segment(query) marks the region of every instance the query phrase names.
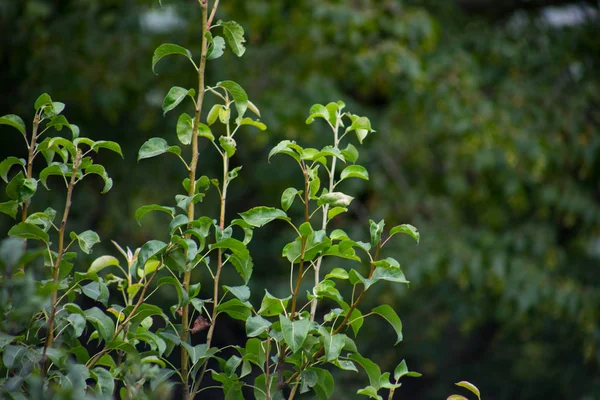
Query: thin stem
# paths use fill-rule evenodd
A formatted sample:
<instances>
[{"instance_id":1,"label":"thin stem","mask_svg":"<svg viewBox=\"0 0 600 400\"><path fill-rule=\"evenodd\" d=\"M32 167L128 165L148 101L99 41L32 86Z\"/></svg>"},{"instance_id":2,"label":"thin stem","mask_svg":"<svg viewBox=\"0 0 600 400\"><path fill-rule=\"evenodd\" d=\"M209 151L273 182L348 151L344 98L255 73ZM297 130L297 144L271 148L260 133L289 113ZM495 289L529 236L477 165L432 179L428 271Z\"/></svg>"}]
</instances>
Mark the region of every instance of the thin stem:
<instances>
[{"instance_id":1,"label":"thin stem","mask_svg":"<svg viewBox=\"0 0 600 400\"><path fill-rule=\"evenodd\" d=\"M27 179L32 178L33 167L33 163L35 156L35 148L38 135L37 133L40 122L40 115L36 112L33 122L31 141L29 144L26 177ZM25 221L28 215L29 200L25 200L23 204L22 217L22 222L26 222Z\"/></svg>"},{"instance_id":2,"label":"thin stem","mask_svg":"<svg viewBox=\"0 0 600 400\"><path fill-rule=\"evenodd\" d=\"M78 149L73 164L70 182L67 191L67 195L62 219L58 235L58 249L57 256L53 268L53 281L54 287L51 298L52 308L49 317L47 338L44 345L42 356L42 360L45 360L47 349L52 346L54 339L54 325L57 307L58 305L58 288L60 265L65 251L64 244L64 236L67 222L72 202L72 195L76 180L77 172L81 162L82 156L81 150ZM46 373L45 368L43 373Z\"/></svg>"},{"instance_id":3,"label":"thin stem","mask_svg":"<svg viewBox=\"0 0 600 400\"><path fill-rule=\"evenodd\" d=\"M329 177L329 192L331 193L335 187L334 181L337 158L332 156L332 162L331 169L328 169ZM320 269L323 257L321 255L318 259L314 268L315 287L320 283ZM334 134L334 147L338 148L340 140L338 137L339 125L339 119L337 119L335 126L331 126ZM325 230L328 222L329 203L323 206L322 229ZM315 319L318 302L318 299L315 297L311 303L310 319L312 323Z\"/></svg>"},{"instance_id":4,"label":"thin stem","mask_svg":"<svg viewBox=\"0 0 600 400\"><path fill-rule=\"evenodd\" d=\"M215 0L215 1L212 8L210 16L208 19L207 25L210 30L212 23L212 22L214 18L219 4L219 0Z\"/></svg>"},{"instance_id":5,"label":"thin stem","mask_svg":"<svg viewBox=\"0 0 600 400\"><path fill-rule=\"evenodd\" d=\"M296 315L296 307L297 299L301 284L303 275L304 263L304 259L306 247L307 238L302 235L300 260L296 284L293 294L292 299L290 318L292 321ZM305 212L305 222L309 222L310 217L309 214L309 187L310 183L309 180L308 171L304 170L305 186L304 194L305 198L305 202L304 206Z\"/></svg>"},{"instance_id":6,"label":"thin stem","mask_svg":"<svg viewBox=\"0 0 600 400\"><path fill-rule=\"evenodd\" d=\"M195 116L193 121L192 132L192 158L189 167L189 189L188 194L191 198L196 193L196 173L199 154L198 144L199 134L199 125L205 91L205 71L207 58L208 44L206 34L209 29L207 10L207 0L199 0L202 12L202 47L198 71L198 96L196 102ZM181 374L183 378L183 397L186 399L190 398L188 373L189 369L189 359L187 351L185 347L181 345ZM185 304L182 310L182 330L180 335L182 342L187 342L190 328L189 313L189 304ZM184 273L183 285L186 292L189 291L191 276L191 270ZM188 220L194 221L194 203L190 202L187 212Z\"/></svg>"}]
</instances>

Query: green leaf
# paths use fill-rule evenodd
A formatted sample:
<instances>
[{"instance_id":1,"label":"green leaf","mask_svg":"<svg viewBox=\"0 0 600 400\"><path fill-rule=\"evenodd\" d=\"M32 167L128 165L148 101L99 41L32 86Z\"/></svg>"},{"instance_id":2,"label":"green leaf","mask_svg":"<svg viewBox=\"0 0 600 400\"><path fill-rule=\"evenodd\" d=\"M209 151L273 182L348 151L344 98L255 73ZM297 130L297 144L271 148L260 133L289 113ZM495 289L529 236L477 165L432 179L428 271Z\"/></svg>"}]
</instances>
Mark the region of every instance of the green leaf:
<instances>
[{"instance_id":1,"label":"green leaf","mask_svg":"<svg viewBox=\"0 0 600 400\"><path fill-rule=\"evenodd\" d=\"M294 354L301 349L308 334L310 327L310 319L304 319L292 321L282 314L279 314L279 318L282 332L284 339Z\"/></svg>"},{"instance_id":2,"label":"green leaf","mask_svg":"<svg viewBox=\"0 0 600 400\"><path fill-rule=\"evenodd\" d=\"M220 136L219 139L220 146L224 149L228 156L228 157L232 157L235 154L236 150L236 142L233 138L226 136Z\"/></svg>"},{"instance_id":3,"label":"green leaf","mask_svg":"<svg viewBox=\"0 0 600 400\"><path fill-rule=\"evenodd\" d=\"M244 42L245 44L244 30L237 22L233 21L229 21L225 22L219 20L217 24L223 28L223 33L233 53L239 57L243 55L245 51Z\"/></svg>"},{"instance_id":4,"label":"green leaf","mask_svg":"<svg viewBox=\"0 0 600 400\"><path fill-rule=\"evenodd\" d=\"M479 398L477 399L481 399L479 390L476 386L471 383L467 381L461 381L455 384L457 386L465 388L474 394Z\"/></svg>"},{"instance_id":5,"label":"green leaf","mask_svg":"<svg viewBox=\"0 0 600 400\"><path fill-rule=\"evenodd\" d=\"M315 372L317 376L317 381L313 389L314 389L316 394L319 399L324 400L330 399L333 395L334 389L334 380L330 372L324 369L318 368L313 368L310 370Z\"/></svg>"},{"instance_id":6,"label":"green leaf","mask_svg":"<svg viewBox=\"0 0 600 400\"><path fill-rule=\"evenodd\" d=\"M148 140L142 145L138 153L137 161L148 158L154 157L165 153L168 151L169 147L168 143L162 138L156 137Z\"/></svg>"},{"instance_id":7,"label":"green leaf","mask_svg":"<svg viewBox=\"0 0 600 400\"><path fill-rule=\"evenodd\" d=\"M64 164L54 164L45 168L41 171L39 175L39 179L45 188L49 190L46 182L48 177L52 175L65 176L71 171L68 166Z\"/></svg>"},{"instance_id":8,"label":"green leaf","mask_svg":"<svg viewBox=\"0 0 600 400\"><path fill-rule=\"evenodd\" d=\"M15 157L8 157L8 158L0 163L0 176L4 182L8 183L8 172L13 165L18 164L23 167L25 167L25 163L26 163L24 159Z\"/></svg>"},{"instance_id":9,"label":"green leaf","mask_svg":"<svg viewBox=\"0 0 600 400\"><path fill-rule=\"evenodd\" d=\"M290 187L285 190L282 194L281 199L281 205L283 210L286 211L290 208L299 192L298 191L298 190L292 187Z\"/></svg>"},{"instance_id":10,"label":"green leaf","mask_svg":"<svg viewBox=\"0 0 600 400\"><path fill-rule=\"evenodd\" d=\"M284 220L289 221L289 218L285 212L279 209L274 208L270 207L261 206L255 207L243 213L239 214L245 222L252 226L257 227L261 227L270 222L276 219L280 219Z\"/></svg>"},{"instance_id":11,"label":"green leaf","mask_svg":"<svg viewBox=\"0 0 600 400\"><path fill-rule=\"evenodd\" d=\"M366 387L358 390L357 393L358 394L364 395L370 397L368 398L373 398L379 400L383 400L383 398L377 394L378 390L372 386L368 386Z\"/></svg>"},{"instance_id":12,"label":"green leaf","mask_svg":"<svg viewBox=\"0 0 600 400\"><path fill-rule=\"evenodd\" d=\"M93 151L97 152L102 148L112 151L118 154L123 158L124 157L120 146L118 143L111 141L97 141L90 147Z\"/></svg>"},{"instance_id":13,"label":"green leaf","mask_svg":"<svg viewBox=\"0 0 600 400\"><path fill-rule=\"evenodd\" d=\"M82 286L81 287L83 294L92 299L100 302L106 305L109 297L109 293L108 288L104 283L98 282L91 282L87 284Z\"/></svg>"},{"instance_id":14,"label":"green leaf","mask_svg":"<svg viewBox=\"0 0 600 400\"><path fill-rule=\"evenodd\" d=\"M345 344L345 339L346 335L342 334L337 334L331 335L326 329L320 332L323 337L325 352L327 362L330 362L338 358Z\"/></svg>"},{"instance_id":15,"label":"green leaf","mask_svg":"<svg viewBox=\"0 0 600 400\"><path fill-rule=\"evenodd\" d=\"M207 121L208 125L212 125L218 119L220 111L224 108L223 106L219 104L215 104L211 109L208 114L207 117Z\"/></svg>"},{"instance_id":16,"label":"green leaf","mask_svg":"<svg viewBox=\"0 0 600 400\"><path fill-rule=\"evenodd\" d=\"M92 263L88 269L87 273L92 273L96 274L105 268L112 266L119 266L119 261L115 257L106 255L96 258Z\"/></svg>"},{"instance_id":17,"label":"green leaf","mask_svg":"<svg viewBox=\"0 0 600 400\"><path fill-rule=\"evenodd\" d=\"M143 216L152 211L160 211L169 214L172 218L175 213L175 208L153 204L151 205L146 205L141 207L136 210L135 215L135 219L141 226L140 221Z\"/></svg>"},{"instance_id":18,"label":"green leaf","mask_svg":"<svg viewBox=\"0 0 600 400\"><path fill-rule=\"evenodd\" d=\"M397 335L397 340L395 344L396 345L403 340L402 327L402 323L400 319L392 307L386 304L375 307L372 310L372 312L381 316L385 319L391 324L395 331Z\"/></svg>"},{"instance_id":19,"label":"green leaf","mask_svg":"<svg viewBox=\"0 0 600 400\"><path fill-rule=\"evenodd\" d=\"M107 343L111 341L113 336L115 332L115 326L113 320L101 310L96 307L92 308L84 311L85 316L88 321L94 326L99 333L100 337Z\"/></svg>"},{"instance_id":20,"label":"green leaf","mask_svg":"<svg viewBox=\"0 0 600 400\"><path fill-rule=\"evenodd\" d=\"M355 197L353 197L345 194L341 192L332 192L321 195L318 200L318 205L328 204L332 207L347 207Z\"/></svg>"},{"instance_id":21,"label":"green leaf","mask_svg":"<svg viewBox=\"0 0 600 400\"><path fill-rule=\"evenodd\" d=\"M363 141L369 133L374 132L375 131L371 129L371 125L369 119L365 117L360 117L355 115L351 115L352 124L345 130L348 132L355 131L357 137L361 145Z\"/></svg>"},{"instance_id":22,"label":"green leaf","mask_svg":"<svg viewBox=\"0 0 600 400\"><path fill-rule=\"evenodd\" d=\"M276 154L284 154L288 155L293 158L298 162L300 162L300 157L298 153L294 150L292 146L296 145L295 141L283 140L276 145L269 153L268 158L268 162L272 156Z\"/></svg>"},{"instance_id":23,"label":"green leaf","mask_svg":"<svg viewBox=\"0 0 600 400\"><path fill-rule=\"evenodd\" d=\"M36 111L40 108L48 104L49 104L53 103L50 97L47 93L42 93L36 100L34 104L34 108Z\"/></svg>"},{"instance_id":24,"label":"green leaf","mask_svg":"<svg viewBox=\"0 0 600 400\"><path fill-rule=\"evenodd\" d=\"M80 248L85 254L90 254L92 249L95 244L100 243L100 239L97 233L91 230L87 230L78 235L75 232L71 232L70 236L72 240L77 240Z\"/></svg>"},{"instance_id":25,"label":"green leaf","mask_svg":"<svg viewBox=\"0 0 600 400\"><path fill-rule=\"evenodd\" d=\"M96 164L88 166L85 170L86 175L90 174L94 174L98 175L102 178L104 182L104 186L101 194L105 194L112 188L113 182L106 172L105 168L102 165Z\"/></svg>"},{"instance_id":26,"label":"green leaf","mask_svg":"<svg viewBox=\"0 0 600 400\"><path fill-rule=\"evenodd\" d=\"M310 114L306 121L306 124L311 124L314 120L316 118L322 118L326 120L327 121L329 121L329 112L326 107L320 104L316 104L311 107L309 112Z\"/></svg>"},{"instance_id":27,"label":"green leaf","mask_svg":"<svg viewBox=\"0 0 600 400\"><path fill-rule=\"evenodd\" d=\"M226 89L233 97L238 114L238 118L242 119L248 107L248 97L244 89L240 85L233 81L228 80L226 81L222 81L216 84Z\"/></svg>"},{"instance_id":28,"label":"green leaf","mask_svg":"<svg viewBox=\"0 0 600 400\"><path fill-rule=\"evenodd\" d=\"M210 127L202 123L198 123L198 136L206 138L211 141L214 141L214 136L212 133Z\"/></svg>"},{"instance_id":29,"label":"green leaf","mask_svg":"<svg viewBox=\"0 0 600 400\"><path fill-rule=\"evenodd\" d=\"M347 212L348 209L344 207L334 207L330 209L327 214L328 221L335 217L336 216L342 213Z\"/></svg>"},{"instance_id":30,"label":"green leaf","mask_svg":"<svg viewBox=\"0 0 600 400\"><path fill-rule=\"evenodd\" d=\"M224 291L229 292L241 301L246 302L250 297L250 289L246 286L231 286L223 285Z\"/></svg>"},{"instance_id":31,"label":"green leaf","mask_svg":"<svg viewBox=\"0 0 600 400\"><path fill-rule=\"evenodd\" d=\"M8 233L8 236L13 237L18 237L27 239L42 240L47 246L49 241L49 237L47 233L36 225L29 223L19 223L11 228Z\"/></svg>"},{"instance_id":32,"label":"green leaf","mask_svg":"<svg viewBox=\"0 0 600 400\"><path fill-rule=\"evenodd\" d=\"M351 145L353 144L348 144L346 148L345 149L341 151L341 153L348 162L353 163L358 159L359 155L359 153L355 146Z\"/></svg>"},{"instance_id":33,"label":"green leaf","mask_svg":"<svg viewBox=\"0 0 600 400\"><path fill-rule=\"evenodd\" d=\"M97 367L92 370L92 377L97 381L97 387L96 394L102 397L107 398L111 398L113 394L115 388L114 379L111 373L107 370L101 367Z\"/></svg>"},{"instance_id":34,"label":"green leaf","mask_svg":"<svg viewBox=\"0 0 600 400\"><path fill-rule=\"evenodd\" d=\"M195 94L195 89L187 89L177 86L173 86L169 91L165 97L163 103L162 107L163 111L163 115L164 115L171 110L173 110L176 106L182 102L184 98L189 95L192 99Z\"/></svg>"},{"instance_id":35,"label":"green leaf","mask_svg":"<svg viewBox=\"0 0 600 400\"><path fill-rule=\"evenodd\" d=\"M210 36L210 46L207 53L207 60L211 60L216 59L222 56L224 52L225 46L225 40L220 36L216 36L213 38L209 31L206 36Z\"/></svg>"},{"instance_id":36,"label":"green leaf","mask_svg":"<svg viewBox=\"0 0 600 400\"><path fill-rule=\"evenodd\" d=\"M207 344L200 344L193 347L187 343L181 342L181 346L185 347L191 360L193 365L204 359L213 357L215 350L214 348L209 349Z\"/></svg>"},{"instance_id":37,"label":"green leaf","mask_svg":"<svg viewBox=\"0 0 600 400\"><path fill-rule=\"evenodd\" d=\"M262 300L260 310L259 308L258 314L264 316L276 316L282 313L287 307L287 305L292 296L291 295L285 298L281 299L273 296L265 289L265 295Z\"/></svg>"},{"instance_id":38,"label":"green leaf","mask_svg":"<svg viewBox=\"0 0 600 400\"><path fill-rule=\"evenodd\" d=\"M379 223L375 223L373 220L369 220L371 245L374 247L378 246L381 240L381 234L382 234L385 223L386 222L382 219Z\"/></svg>"},{"instance_id":39,"label":"green leaf","mask_svg":"<svg viewBox=\"0 0 600 400\"><path fill-rule=\"evenodd\" d=\"M467 398L461 395L454 394L447 397L447 400L468 400Z\"/></svg>"},{"instance_id":40,"label":"green leaf","mask_svg":"<svg viewBox=\"0 0 600 400\"><path fill-rule=\"evenodd\" d=\"M185 48L181 46L174 44L161 44L154 52L152 60L152 70L156 75L155 69L155 65L165 56L174 54L177 55L183 55L196 67L193 61L191 52Z\"/></svg>"},{"instance_id":41,"label":"green leaf","mask_svg":"<svg viewBox=\"0 0 600 400\"><path fill-rule=\"evenodd\" d=\"M352 178L352 177L361 179L365 180L369 180L369 175L367 170L363 167L359 165L350 165L345 168L341 173L340 177L340 181L348 178Z\"/></svg>"},{"instance_id":42,"label":"green leaf","mask_svg":"<svg viewBox=\"0 0 600 400\"><path fill-rule=\"evenodd\" d=\"M353 353L347 357L360 365L365 371L369 377L370 385L377 390L380 388L380 384L381 372L379 366L369 359L362 356L358 353Z\"/></svg>"},{"instance_id":43,"label":"green leaf","mask_svg":"<svg viewBox=\"0 0 600 400\"><path fill-rule=\"evenodd\" d=\"M150 240L142 246L138 255L138 267L143 267L149 259L156 256L162 252L167 248L168 244L158 240Z\"/></svg>"},{"instance_id":44,"label":"green leaf","mask_svg":"<svg viewBox=\"0 0 600 400\"><path fill-rule=\"evenodd\" d=\"M241 276L245 284L247 284L252 274L253 268L252 260L249 252L244 243L232 238L226 238L210 246L211 249L218 248L226 248L232 251L232 253L227 260L231 262L240 276Z\"/></svg>"},{"instance_id":45,"label":"green leaf","mask_svg":"<svg viewBox=\"0 0 600 400\"><path fill-rule=\"evenodd\" d=\"M246 333L247 337L255 337L261 334L267 330L271 326L271 322L265 319L260 316L250 316L246 321Z\"/></svg>"},{"instance_id":46,"label":"green leaf","mask_svg":"<svg viewBox=\"0 0 600 400\"><path fill-rule=\"evenodd\" d=\"M26 127L24 122L19 116L12 114L8 114L1 117L0 118L0 125L3 125L2 124L11 126L18 130L26 139Z\"/></svg>"},{"instance_id":47,"label":"green leaf","mask_svg":"<svg viewBox=\"0 0 600 400\"><path fill-rule=\"evenodd\" d=\"M20 203L15 200L11 200L6 202L0 203L0 212L6 214L10 216L14 219L15 218L19 208Z\"/></svg>"},{"instance_id":48,"label":"green leaf","mask_svg":"<svg viewBox=\"0 0 600 400\"><path fill-rule=\"evenodd\" d=\"M412 238L416 240L417 244L418 244L420 239L420 235L417 229L413 226L409 224L404 224L396 226L390 230L390 237L394 235L399 233L406 234L412 237Z\"/></svg>"},{"instance_id":49,"label":"green leaf","mask_svg":"<svg viewBox=\"0 0 600 400\"><path fill-rule=\"evenodd\" d=\"M259 121L256 121L250 118L247 117L242 119L239 123L240 126L244 125L248 125L253 126L257 128L262 131L266 130L267 126L263 123Z\"/></svg>"},{"instance_id":50,"label":"green leaf","mask_svg":"<svg viewBox=\"0 0 600 400\"><path fill-rule=\"evenodd\" d=\"M223 312L227 314L231 317L239 320L246 321L250 317L252 313L250 304L246 302L242 302L237 299L232 299L217 306L217 312Z\"/></svg>"}]
</instances>

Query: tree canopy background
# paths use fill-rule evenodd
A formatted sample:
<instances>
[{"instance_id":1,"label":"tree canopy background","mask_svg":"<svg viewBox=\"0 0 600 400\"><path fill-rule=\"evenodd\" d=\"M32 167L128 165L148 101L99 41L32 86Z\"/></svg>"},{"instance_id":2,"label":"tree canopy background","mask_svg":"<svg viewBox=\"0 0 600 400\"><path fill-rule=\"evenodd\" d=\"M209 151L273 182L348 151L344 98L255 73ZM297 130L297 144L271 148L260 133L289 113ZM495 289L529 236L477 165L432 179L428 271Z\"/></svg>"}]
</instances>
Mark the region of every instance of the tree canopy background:
<instances>
[{"instance_id":1,"label":"tree canopy background","mask_svg":"<svg viewBox=\"0 0 600 400\"><path fill-rule=\"evenodd\" d=\"M241 60L230 54L212 64L207 74L209 85L226 76L240 83L260 109L269 131L242 136L246 150L235 154L245 166L231 195L232 215L262 203L276 206L281 191L300 178L288 160L265 161L270 147L285 137L317 146L326 132L304 124L310 105L342 99L352 111L369 116L377 132L368 138L366 164L372 179L353 188L362 194L351 210L354 220L345 230L368 233L367 215L391 224L410 223L420 228L422 242L417 248L408 240L392 250L402 262L412 287L381 290L378 295L396 308L404 323L404 341L392 349L393 332L375 320L365 326L376 340L361 343L387 370L406 357L410 368L425 374L397 390L397 398L439 399L452 392L452 383L465 379L478 385L486 399L591 399L600 397L600 12L598 2L550 1L319 0L222 0L220 18L237 20L246 30L249 50ZM114 252L108 239L134 247L163 234L165 219L147 217L140 228L132 216L140 204L169 202L184 173L176 162L135 162L138 147L150 136L175 137L176 115L161 116L160 104L170 85L191 86L194 78L182 61L159 64L156 77L149 66L153 49L162 42L176 42L199 54L198 8L193 1L163 0L164 10L150 0L0 0L0 114L15 113L30 118L34 100L42 91L67 104L66 114L88 137L119 141L125 151L125 160L100 153L116 184L104 198L92 186L79 192L73 222L97 231L105 242L95 253ZM284 290L287 268L278 252L286 236L263 231L253 243L256 275L255 292ZM7 128L0 128L0 158L18 154L25 147ZM336 384L336 399L355 398L355 378L346 373ZM211 150L201 153L202 174L218 176ZM219 330L224 342L236 338L243 326L222 324ZM8 216L0 216L3 233L10 222Z\"/></svg>"}]
</instances>

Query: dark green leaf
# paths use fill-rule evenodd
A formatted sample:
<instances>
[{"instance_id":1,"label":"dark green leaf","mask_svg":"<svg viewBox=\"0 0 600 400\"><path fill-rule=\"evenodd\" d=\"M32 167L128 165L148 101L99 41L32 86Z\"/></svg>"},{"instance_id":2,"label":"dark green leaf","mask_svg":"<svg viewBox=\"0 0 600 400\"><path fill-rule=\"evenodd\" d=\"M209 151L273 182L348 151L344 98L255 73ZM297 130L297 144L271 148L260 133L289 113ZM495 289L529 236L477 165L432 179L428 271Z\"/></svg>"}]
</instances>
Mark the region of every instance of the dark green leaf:
<instances>
[{"instance_id":1,"label":"dark green leaf","mask_svg":"<svg viewBox=\"0 0 600 400\"><path fill-rule=\"evenodd\" d=\"M69 167L64 164L52 164L41 171L39 175L40 182L42 183L45 188L49 190L46 182L48 177L52 175L66 176L70 171Z\"/></svg>"},{"instance_id":2,"label":"dark green leaf","mask_svg":"<svg viewBox=\"0 0 600 400\"><path fill-rule=\"evenodd\" d=\"M272 296L265 288L265 295L262 300L261 306L258 312L259 315L266 316L276 316L282 313L286 308L291 296L282 299Z\"/></svg>"},{"instance_id":3,"label":"dark green leaf","mask_svg":"<svg viewBox=\"0 0 600 400\"><path fill-rule=\"evenodd\" d=\"M98 141L93 144L91 148L96 152L97 152L102 148L112 151L118 154L122 157L123 157L122 151L120 146L118 143L111 141Z\"/></svg>"},{"instance_id":4,"label":"dark green leaf","mask_svg":"<svg viewBox=\"0 0 600 400\"><path fill-rule=\"evenodd\" d=\"M310 327L310 319L304 319L292 321L282 314L279 314L279 319L283 336L286 342L294 354L301 349L308 334Z\"/></svg>"},{"instance_id":5,"label":"dark green leaf","mask_svg":"<svg viewBox=\"0 0 600 400\"><path fill-rule=\"evenodd\" d=\"M138 255L138 267L143 268L146 262L152 257L154 257L160 254L166 249L168 245L162 241L156 240L150 240L142 246Z\"/></svg>"},{"instance_id":6,"label":"dark green leaf","mask_svg":"<svg viewBox=\"0 0 600 400\"><path fill-rule=\"evenodd\" d=\"M402 323L400 319L392 307L386 304L378 306L372 309L372 312L381 316L385 319L391 324L395 331L397 335L397 340L395 344L396 346L403 339L402 330Z\"/></svg>"},{"instance_id":7,"label":"dark green leaf","mask_svg":"<svg viewBox=\"0 0 600 400\"><path fill-rule=\"evenodd\" d=\"M370 385L376 389L380 389L380 385L381 371L379 366L369 359L364 357L357 353L353 353L347 357L360 365L366 372L369 378Z\"/></svg>"},{"instance_id":8,"label":"dark green leaf","mask_svg":"<svg viewBox=\"0 0 600 400\"><path fill-rule=\"evenodd\" d=\"M167 207L154 204L152 205L146 205L141 207L136 210L135 214L135 218L137 222L141 225L140 222L141 218L148 213L152 211L160 211L169 214L172 218L175 212L175 208L171 207Z\"/></svg>"},{"instance_id":9,"label":"dark green leaf","mask_svg":"<svg viewBox=\"0 0 600 400\"><path fill-rule=\"evenodd\" d=\"M238 119L242 119L248 107L248 97L246 93L242 87L234 81L227 80L218 83L217 85L226 89L233 97L238 114Z\"/></svg>"},{"instance_id":10,"label":"dark green leaf","mask_svg":"<svg viewBox=\"0 0 600 400\"><path fill-rule=\"evenodd\" d=\"M298 190L292 187L290 187L285 190L282 194L281 201L281 205L284 211L288 211L289 207L290 208L299 192L298 191Z\"/></svg>"},{"instance_id":11,"label":"dark green leaf","mask_svg":"<svg viewBox=\"0 0 600 400\"><path fill-rule=\"evenodd\" d=\"M26 239L31 239L40 240L47 244L48 244L49 238L48 234L36 225L29 223L19 223L11 228L8 233L8 236L13 237L18 237Z\"/></svg>"},{"instance_id":12,"label":"dark green leaf","mask_svg":"<svg viewBox=\"0 0 600 400\"><path fill-rule=\"evenodd\" d=\"M101 310L96 307L84 311L86 318L98 331L101 338L107 343L111 341L113 336L115 332L115 326L113 320Z\"/></svg>"},{"instance_id":13,"label":"dark green leaf","mask_svg":"<svg viewBox=\"0 0 600 400\"><path fill-rule=\"evenodd\" d=\"M224 35L233 53L239 57L243 55L245 51L244 42L245 44L244 30L237 22L233 21L229 21L225 22L219 21L216 25L222 26Z\"/></svg>"},{"instance_id":14,"label":"dark green leaf","mask_svg":"<svg viewBox=\"0 0 600 400\"><path fill-rule=\"evenodd\" d=\"M260 316L250 316L246 321L246 333L247 337L255 337L261 334L267 330L271 326L271 322L265 319Z\"/></svg>"},{"instance_id":15,"label":"dark green leaf","mask_svg":"<svg viewBox=\"0 0 600 400\"><path fill-rule=\"evenodd\" d=\"M94 174L98 175L103 179L104 185L103 189L101 193L104 194L108 192L112 188L113 182L106 172L105 168L102 165L96 164L88 166L85 170L86 175L90 174Z\"/></svg>"},{"instance_id":16,"label":"dark green leaf","mask_svg":"<svg viewBox=\"0 0 600 400\"><path fill-rule=\"evenodd\" d=\"M12 156L7 158L0 163L0 176L4 181L8 183L8 178L7 176L9 171L12 166L17 164L22 166L23 168L26 164L26 161L24 159L20 159Z\"/></svg>"},{"instance_id":17,"label":"dark green leaf","mask_svg":"<svg viewBox=\"0 0 600 400\"><path fill-rule=\"evenodd\" d=\"M3 125L8 125L13 127L21 132L22 136L26 138L26 127L24 121L18 116L13 114L10 114L0 117L0 125L5 124Z\"/></svg>"},{"instance_id":18,"label":"dark green leaf","mask_svg":"<svg viewBox=\"0 0 600 400\"><path fill-rule=\"evenodd\" d=\"M289 218L285 212L279 209L274 208L270 207L260 206L251 209L243 213L239 214L245 222L252 226L256 227L260 227L276 219L289 220Z\"/></svg>"},{"instance_id":19,"label":"dark green leaf","mask_svg":"<svg viewBox=\"0 0 600 400\"><path fill-rule=\"evenodd\" d=\"M41 94L36 100L34 104L34 109L37 110L40 108L44 106L52 103L50 96L46 93Z\"/></svg>"},{"instance_id":20,"label":"dark green leaf","mask_svg":"<svg viewBox=\"0 0 600 400\"><path fill-rule=\"evenodd\" d=\"M162 107L163 111L163 115L166 115L166 113L173 109L182 102L184 98L189 95L192 99L195 94L195 89L187 89L177 86L173 86L169 91L165 97L163 103Z\"/></svg>"},{"instance_id":21,"label":"dark green leaf","mask_svg":"<svg viewBox=\"0 0 600 400\"><path fill-rule=\"evenodd\" d=\"M191 52L185 48L181 46L174 44L161 44L154 52L152 60L152 69L155 74L155 67L156 63L164 57L168 55L176 54L185 56L188 59L194 64Z\"/></svg>"},{"instance_id":22,"label":"dark green leaf","mask_svg":"<svg viewBox=\"0 0 600 400\"><path fill-rule=\"evenodd\" d=\"M251 309L251 305L246 302L242 302L237 299L232 299L217 306L217 311L226 313L231 317L240 320L245 321L252 315Z\"/></svg>"},{"instance_id":23,"label":"dark green leaf","mask_svg":"<svg viewBox=\"0 0 600 400\"><path fill-rule=\"evenodd\" d=\"M0 203L0 212L8 215L12 217L13 218L15 218L19 208L20 203L14 200L11 200L6 202Z\"/></svg>"}]
</instances>

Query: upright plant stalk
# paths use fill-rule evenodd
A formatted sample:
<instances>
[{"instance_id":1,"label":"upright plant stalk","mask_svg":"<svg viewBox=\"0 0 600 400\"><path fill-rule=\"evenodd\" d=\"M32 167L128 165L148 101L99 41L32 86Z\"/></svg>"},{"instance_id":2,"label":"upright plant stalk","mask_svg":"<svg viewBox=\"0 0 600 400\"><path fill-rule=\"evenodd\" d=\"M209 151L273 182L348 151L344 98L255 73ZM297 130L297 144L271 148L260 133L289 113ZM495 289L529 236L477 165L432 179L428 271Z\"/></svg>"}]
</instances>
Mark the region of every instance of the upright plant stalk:
<instances>
[{"instance_id":1,"label":"upright plant stalk","mask_svg":"<svg viewBox=\"0 0 600 400\"><path fill-rule=\"evenodd\" d=\"M40 122L40 116L38 112L36 112L33 122L31 141L29 144L27 166L26 175L26 179L32 178L33 170L33 163L35 155L34 153L37 139L37 133ZM22 222L26 221L28 214L28 210L29 200L25 200L23 203L22 216Z\"/></svg>"},{"instance_id":2,"label":"upright plant stalk","mask_svg":"<svg viewBox=\"0 0 600 400\"><path fill-rule=\"evenodd\" d=\"M189 185L188 196L194 196L196 189L196 173L199 154L198 146L199 128L200 119L205 92L204 88L205 84L205 70L207 58L208 45L206 35L209 30L208 19L208 7L207 0L199 0L202 12L202 46L200 60L198 70L198 93L192 131L192 157L189 169ZM189 370L188 355L186 348L182 345L181 350L181 374L183 378L183 384L184 398L189 398L189 379L188 374ZM182 312L182 322L181 341L187 342L190 328L189 319L189 304L184 304ZM191 276L191 271L185 271L183 284L185 292L189 291ZM187 216L190 221L194 221L194 203L190 202L187 212Z\"/></svg>"},{"instance_id":3,"label":"upright plant stalk","mask_svg":"<svg viewBox=\"0 0 600 400\"><path fill-rule=\"evenodd\" d=\"M47 338L44 347L42 358L44 360L48 348L52 346L54 339L54 325L58 302L58 287L60 267L65 250L64 241L66 226L72 202L72 195L76 180L77 173L81 162L82 156L81 150L77 149L76 157L73 162L71 177L67 190L67 195L63 215L58 234L58 248L57 257L53 267L53 280L54 288L51 297L52 308L49 317Z\"/></svg>"},{"instance_id":4,"label":"upright plant stalk","mask_svg":"<svg viewBox=\"0 0 600 400\"><path fill-rule=\"evenodd\" d=\"M334 181L337 157L333 157L332 160L331 170L329 172L329 192L332 192L334 188ZM322 256L317 259L314 269L314 277L315 281L314 285L318 286L320 282L320 268L323 257ZM324 231L327 227L328 219L329 204L325 204L323 207L322 228ZM310 319L314 323L318 301L317 296L312 300L311 304ZM339 130L339 121L340 120L336 119L335 127L333 127L334 137L334 148L338 148L339 144L338 132Z\"/></svg>"}]
</instances>

